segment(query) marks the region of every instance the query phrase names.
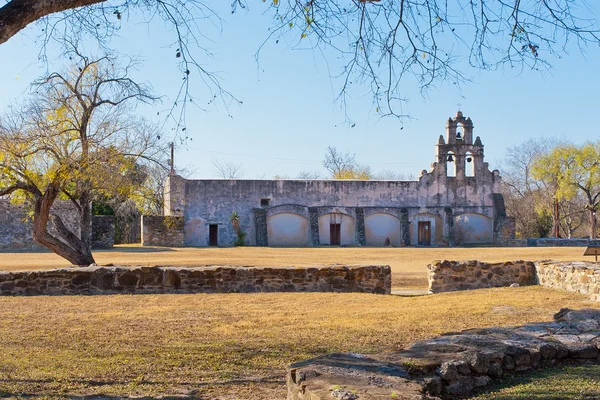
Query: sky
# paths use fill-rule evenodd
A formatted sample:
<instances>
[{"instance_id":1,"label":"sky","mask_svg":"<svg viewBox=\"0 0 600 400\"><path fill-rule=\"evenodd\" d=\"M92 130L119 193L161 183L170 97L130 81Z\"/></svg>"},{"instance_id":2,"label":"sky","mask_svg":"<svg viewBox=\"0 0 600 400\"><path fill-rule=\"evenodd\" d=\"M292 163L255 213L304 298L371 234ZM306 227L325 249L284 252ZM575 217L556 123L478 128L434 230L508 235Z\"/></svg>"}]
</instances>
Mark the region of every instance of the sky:
<instances>
[{"instance_id":1,"label":"sky","mask_svg":"<svg viewBox=\"0 0 600 400\"><path fill-rule=\"evenodd\" d=\"M271 41L263 48L258 65L254 56L269 33L270 19L257 10L230 14L225 6L220 12L224 19L222 30L208 26L204 31L211 40L206 42L213 54L211 58L199 54L207 68L218 73L222 85L244 104L228 107L201 104L205 110L188 107L187 132L191 139L184 143L176 142L176 164L187 169L191 178L216 178L213 160L241 164L244 179L270 179L276 176L294 178L302 171L314 171L326 176L322 163L327 146L335 146L341 151L355 154L357 162L371 167L374 173L389 169L415 178L434 161L435 145L440 134L445 134L445 121L459 109L474 122L474 135L480 136L485 148L485 159L493 170L498 168L509 147L531 138L556 137L579 142L599 140L598 124L600 83L597 73L600 62L600 48L588 48L583 53L573 45L566 57L552 60L553 70L544 72L508 69L493 71L465 70L472 81L459 89L451 84L439 84L424 95L409 81L405 92L408 99L402 111L411 115L411 119L380 118L373 108L370 97L355 90L346 110L353 123L348 125L344 111L335 100L339 89L339 81L331 78L332 62L326 63L320 53ZM138 109L147 118L157 121L166 114L180 84L181 75L178 71L171 31L160 22L148 24L132 19L125 21L119 35L112 44L119 53L139 57L143 62L133 78L150 83L155 93L162 96L162 103ZM9 104L23 97L34 79L60 65L63 60L51 54L48 64L37 62L41 44L36 40L40 27L33 25L0 46L0 72L3 80L0 95L0 113ZM199 79L195 80L192 72L192 94L199 99L207 99L209 95ZM171 126L165 126L167 136L172 135Z\"/></svg>"}]
</instances>

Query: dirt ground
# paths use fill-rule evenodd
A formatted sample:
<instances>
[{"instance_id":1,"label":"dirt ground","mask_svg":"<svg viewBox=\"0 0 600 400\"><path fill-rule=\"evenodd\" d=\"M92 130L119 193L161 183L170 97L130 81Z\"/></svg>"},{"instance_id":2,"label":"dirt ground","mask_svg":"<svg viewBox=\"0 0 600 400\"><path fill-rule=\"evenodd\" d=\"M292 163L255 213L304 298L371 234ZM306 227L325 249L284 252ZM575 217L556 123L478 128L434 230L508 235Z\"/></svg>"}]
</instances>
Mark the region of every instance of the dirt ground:
<instances>
[{"instance_id":1,"label":"dirt ground","mask_svg":"<svg viewBox=\"0 0 600 400\"><path fill-rule=\"evenodd\" d=\"M94 255L98 264L133 265L190 266L219 265L252 266L307 266L337 264L383 264L392 266L393 282L393 289L427 289L426 266L434 260L444 259L455 260L478 260L492 262L515 260L540 260L544 259L563 260L593 260L593 258L582 256L584 248L572 247L508 248L504 247L452 248L367 248L266 248L262 247L214 248L167 248L130 246L118 246L111 250L95 251ZM51 253L19 253L1 252L0 257L0 270L14 271L19 270L46 269L70 266L68 262Z\"/></svg>"}]
</instances>

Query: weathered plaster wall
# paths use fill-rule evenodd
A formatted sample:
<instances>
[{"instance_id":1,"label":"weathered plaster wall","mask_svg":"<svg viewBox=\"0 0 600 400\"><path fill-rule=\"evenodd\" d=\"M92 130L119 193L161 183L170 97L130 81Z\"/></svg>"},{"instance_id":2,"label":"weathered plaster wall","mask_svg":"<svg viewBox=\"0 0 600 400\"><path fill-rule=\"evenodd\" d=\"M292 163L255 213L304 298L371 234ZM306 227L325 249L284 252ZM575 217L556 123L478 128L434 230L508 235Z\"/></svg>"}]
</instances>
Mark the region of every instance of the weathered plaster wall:
<instances>
[{"instance_id":1,"label":"weathered plaster wall","mask_svg":"<svg viewBox=\"0 0 600 400\"><path fill-rule=\"evenodd\" d=\"M268 244L271 246L309 246L309 223L308 218L301 215L290 213L280 213L267 218Z\"/></svg>"},{"instance_id":2,"label":"weathered plaster wall","mask_svg":"<svg viewBox=\"0 0 600 400\"><path fill-rule=\"evenodd\" d=\"M455 217L455 224L460 226L467 227L465 243L475 244L488 243L492 243L494 235L493 222L492 218L485 215L473 213L463 213Z\"/></svg>"},{"instance_id":3,"label":"weathered plaster wall","mask_svg":"<svg viewBox=\"0 0 600 400\"><path fill-rule=\"evenodd\" d=\"M450 261L446 260L442 261L437 260L427 266L429 289L432 293L496 287L505 287L515 283L522 285L531 285L536 283L536 273L534 263L526 261L516 261L500 263L487 263L474 260L468 261Z\"/></svg>"},{"instance_id":4,"label":"weathered plaster wall","mask_svg":"<svg viewBox=\"0 0 600 400\"><path fill-rule=\"evenodd\" d=\"M369 246L385 246L386 237L390 239L390 244L394 246L400 246L401 242L401 228L400 219L393 215L385 213L376 213L366 217L365 222L366 244Z\"/></svg>"},{"instance_id":5,"label":"weathered plaster wall","mask_svg":"<svg viewBox=\"0 0 600 400\"><path fill-rule=\"evenodd\" d=\"M240 267L217 266L200 268L138 267L92 267L61 269L41 271L0 272L0 295L31 295L141 293L212 293L249 292L359 292L383 294L389 294L391 290L391 270L389 266L358 266L254 268Z\"/></svg>"},{"instance_id":6,"label":"weathered plaster wall","mask_svg":"<svg viewBox=\"0 0 600 400\"><path fill-rule=\"evenodd\" d=\"M180 247L184 245L184 221L183 217L163 216L142 216L141 224L142 226L142 235L141 240L142 246L157 246Z\"/></svg>"}]
</instances>

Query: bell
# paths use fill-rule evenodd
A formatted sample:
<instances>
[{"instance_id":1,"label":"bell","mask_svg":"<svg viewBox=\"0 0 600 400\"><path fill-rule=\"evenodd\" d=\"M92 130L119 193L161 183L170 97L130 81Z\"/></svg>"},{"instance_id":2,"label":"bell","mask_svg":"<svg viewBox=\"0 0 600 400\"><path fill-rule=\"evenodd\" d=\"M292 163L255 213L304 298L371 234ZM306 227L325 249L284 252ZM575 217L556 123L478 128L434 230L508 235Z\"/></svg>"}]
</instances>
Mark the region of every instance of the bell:
<instances>
[{"instance_id":1,"label":"bell","mask_svg":"<svg viewBox=\"0 0 600 400\"><path fill-rule=\"evenodd\" d=\"M451 154L449 155L448 156L447 161L449 162L453 162L454 160L453 155Z\"/></svg>"},{"instance_id":2,"label":"bell","mask_svg":"<svg viewBox=\"0 0 600 400\"><path fill-rule=\"evenodd\" d=\"M469 164L472 160L472 158L471 157L467 157L466 160Z\"/></svg>"},{"instance_id":3,"label":"bell","mask_svg":"<svg viewBox=\"0 0 600 400\"><path fill-rule=\"evenodd\" d=\"M456 137L458 140L462 140L461 133L462 132L458 131Z\"/></svg>"}]
</instances>

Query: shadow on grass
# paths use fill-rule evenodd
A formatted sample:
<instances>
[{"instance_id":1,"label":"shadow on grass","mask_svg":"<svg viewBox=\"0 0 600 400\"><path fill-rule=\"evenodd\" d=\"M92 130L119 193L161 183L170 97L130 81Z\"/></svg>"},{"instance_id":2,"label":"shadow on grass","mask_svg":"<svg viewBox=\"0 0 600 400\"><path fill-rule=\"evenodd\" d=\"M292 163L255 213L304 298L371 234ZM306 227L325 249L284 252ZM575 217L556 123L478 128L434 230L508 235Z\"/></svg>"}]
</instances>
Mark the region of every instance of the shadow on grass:
<instances>
[{"instance_id":1,"label":"shadow on grass","mask_svg":"<svg viewBox=\"0 0 600 400\"><path fill-rule=\"evenodd\" d=\"M176 250L168 247L157 247L127 246L125 247L116 247L108 249L93 249L93 253L116 253L114 252L123 253L141 253L168 252L172 252Z\"/></svg>"},{"instance_id":2,"label":"shadow on grass","mask_svg":"<svg viewBox=\"0 0 600 400\"><path fill-rule=\"evenodd\" d=\"M202 400L214 399L214 395L203 395L202 389L228 388L233 389L253 384L274 384L285 387L286 381L279 375L259 378L235 379L219 381L201 382L177 382L178 388L169 387L165 392L181 390L183 394L137 395L132 396L95 394L91 395L81 395L57 393L57 389L43 389L44 384L54 384L58 381L54 379L0 379L0 384L34 386L39 389L35 391L8 391L0 387L0 399L31 398L82 400L106 400L129 399L166 400L197 399ZM81 385L87 388L95 388L114 385L128 387L135 381L105 381L81 379L70 379L60 382ZM148 386L158 386L167 387L173 382L165 381L158 381L136 380L135 382L139 387Z\"/></svg>"},{"instance_id":3,"label":"shadow on grass","mask_svg":"<svg viewBox=\"0 0 600 400\"><path fill-rule=\"evenodd\" d=\"M477 394L469 398L473 400L521 400L525 399L544 400L569 400L573 399L584 400L600 399L600 363L590 363L582 364L570 363L522 374L510 374L505 376Z\"/></svg>"}]
</instances>

